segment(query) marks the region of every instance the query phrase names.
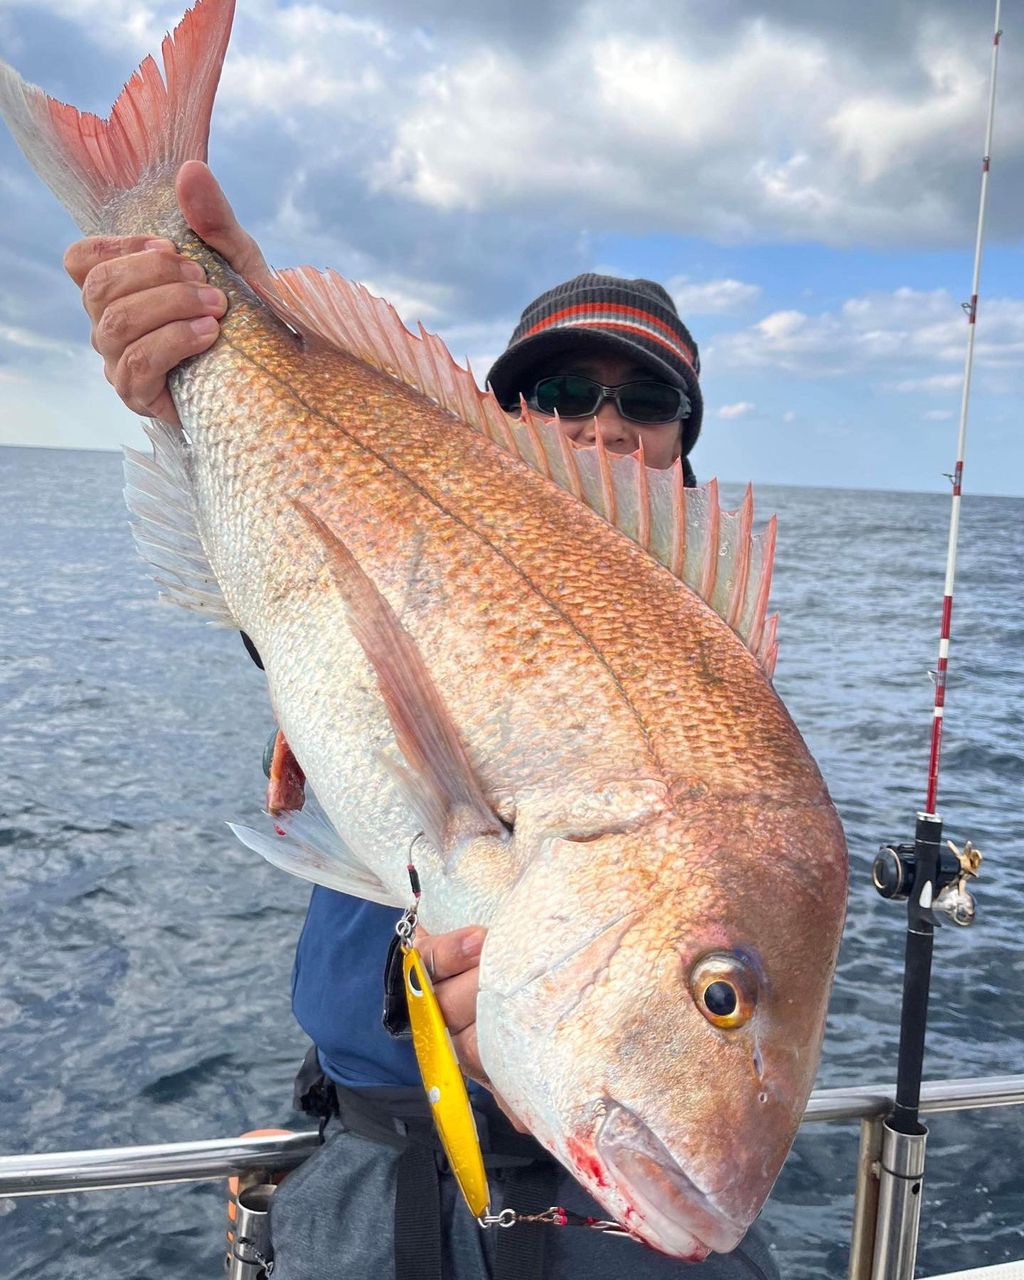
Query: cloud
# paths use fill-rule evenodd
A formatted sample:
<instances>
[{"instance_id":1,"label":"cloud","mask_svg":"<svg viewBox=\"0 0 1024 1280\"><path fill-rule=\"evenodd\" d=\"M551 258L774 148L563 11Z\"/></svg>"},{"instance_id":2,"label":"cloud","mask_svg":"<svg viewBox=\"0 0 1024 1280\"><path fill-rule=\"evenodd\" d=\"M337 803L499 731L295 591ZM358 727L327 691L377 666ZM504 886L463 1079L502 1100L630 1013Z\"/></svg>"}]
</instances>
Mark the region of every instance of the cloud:
<instances>
[{"instance_id":1,"label":"cloud","mask_svg":"<svg viewBox=\"0 0 1024 1280\"><path fill-rule=\"evenodd\" d=\"M0 334L0 445L23 445L44 447L117 449L124 444L147 448L138 418L122 406L103 377L101 365L90 345L55 343L31 348L31 359L25 358L29 348L23 349L21 363L6 365L11 348L5 347Z\"/></svg>"},{"instance_id":2,"label":"cloud","mask_svg":"<svg viewBox=\"0 0 1024 1280\"><path fill-rule=\"evenodd\" d=\"M690 281L687 276L675 276L666 282L666 287L672 296L682 316L696 315L723 314L739 310L753 302L761 295L761 287L729 278L711 280L699 283Z\"/></svg>"},{"instance_id":3,"label":"cloud","mask_svg":"<svg viewBox=\"0 0 1024 1280\"><path fill-rule=\"evenodd\" d=\"M312 260L436 306L444 296L453 322L482 321L497 310L511 319L528 296L594 263L588 257L593 237L666 231L725 241L813 239L829 243L939 244L961 239L973 220L975 195L951 157L979 150L956 123L984 105L988 42L953 0L897 1L881 16L861 11L855 24L805 0L766 6L747 0L726 0L711 24L698 0L681 0L671 16L653 0L613 12L608 0L529 0L512 13L499 6L467 7L451 0L350 0L343 11L325 1L249 0L238 10L214 119L212 157L237 206L277 261ZM3 45L26 71L69 100L105 112L130 68L180 16L182 0L128 0L119 8L89 0L10 0L0 12ZM728 314L756 301L757 286L726 276L704 281L675 277L683 314ZM997 188L1023 192L1024 87L1006 81ZM39 216L59 225L44 195L35 188L15 206L28 242L40 243ZM0 178L22 175L6 138L0 140ZM898 121L898 147L874 123L887 112ZM1008 225L1017 233L1016 203Z\"/></svg>"},{"instance_id":4,"label":"cloud","mask_svg":"<svg viewBox=\"0 0 1024 1280\"><path fill-rule=\"evenodd\" d=\"M303 137L323 136L328 122L364 118L368 110L378 110L381 123L386 124L389 116L389 71L398 58L392 34L378 22L356 19L311 3L279 8L265 0L246 13L250 24L242 33L244 40L226 59L217 101L217 126L232 129L253 113L284 122L300 155L304 149ZM319 124L307 133L307 122Z\"/></svg>"},{"instance_id":5,"label":"cloud","mask_svg":"<svg viewBox=\"0 0 1024 1280\"><path fill-rule=\"evenodd\" d=\"M586 210L588 224L654 228L727 240L766 236L843 243L960 242L972 223L976 198L951 156L977 154L986 99L987 43L981 34L967 46L951 16L928 11L901 52L916 74L898 77L880 93L877 66L824 39L810 21L796 34L763 15L736 23L726 44L698 25L686 28L686 39L638 23L635 30L596 21L607 7L596 3L582 11L576 39L520 57L506 45L478 48L421 76L410 111L397 123L388 155L374 168L374 182L432 207L505 213L547 202L552 221ZM1007 90L1004 179L1019 191L1024 129L1013 112L1020 90ZM1000 224L1005 234L1015 234L1012 215Z\"/></svg>"},{"instance_id":6,"label":"cloud","mask_svg":"<svg viewBox=\"0 0 1024 1280\"><path fill-rule=\"evenodd\" d=\"M0 324L0 348L8 344L12 346L36 352L58 353L70 357L74 354L73 349L68 344L37 333L10 325Z\"/></svg>"},{"instance_id":7,"label":"cloud","mask_svg":"<svg viewBox=\"0 0 1024 1280\"><path fill-rule=\"evenodd\" d=\"M856 160L861 180L872 184L894 169L900 156L932 152L943 139L968 135L970 125L978 121L979 81L976 64L963 51L948 47L936 32L934 37L921 39L918 47L927 79L926 91L911 99L886 89L855 96L837 108L826 124L843 153Z\"/></svg>"},{"instance_id":8,"label":"cloud","mask_svg":"<svg viewBox=\"0 0 1024 1280\"><path fill-rule=\"evenodd\" d=\"M906 247L969 244L976 212L976 173L986 94L989 36L976 10L956 0L903 0L851 10L802 0L719 0L711 22L706 0L639 0L625 12L604 0L527 0L515 7L430 0L247 0L238 10L213 126L210 157L244 222L275 262L331 265L396 300L407 321L423 319L483 374L530 296L601 261L616 261L626 273L669 277L683 316L714 316L709 373L752 370L863 376L908 395L948 392L963 360L963 317L952 294L865 294L851 306L822 309L760 265L759 247L779 244ZM128 73L180 16L186 0L0 0L0 49L32 79L75 104L105 113ZM0 252L0 323L10 331L80 344L86 329L76 291L60 270L60 254L76 232L0 131L0 196L6 224ZM1019 208L1024 195L1024 81L1003 77L989 225L994 236L1019 236ZM978 366L1013 386L1024 352L1019 301L983 302L978 333ZM6 394L36 356L61 359L10 339L0 347ZM770 404L770 397L740 377L715 389L711 402Z\"/></svg>"},{"instance_id":9,"label":"cloud","mask_svg":"<svg viewBox=\"0 0 1024 1280\"><path fill-rule=\"evenodd\" d=\"M943 393L960 388L963 381L963 373L948 373L919 378L909 378L883 384L883 389L903 393Z\"/></svg>"},{"instance_id":10,"label":"cloud","mask_svg":"<svg viewBox=\"0 0 1024 1280\"><path fill-rule=\"evenodd\" d=\"M364 12L410 34L428 51L439 51L455 44L478 45L496 45L517 49L533 55L563 43L571 43L589 11L595 7L590 0L520 0L516 5L492 4L467 5L464 0L348 0L346 7L352 13Z\"/></svg>"},{"instance_id":11,"label":"cloud","mask_svg":"<svg viewBox=\"0 0 1024 1280\"><path fill-rule=\"evenodd\" d=\"M180 20L184 7L161 4L159 14L153 4L130 0L113 6L104 0L34 0L31 6L37 21L54 20L77 26L94 46L130 59L141 45L149 52L155 52L164 34ZM15 9L31 7L14 0L9 6Z\"/></svg>"},{"instance_id":12,"label":"cloud","mask_svg":"<svg viewBox=\"0 0 1024 1280\"><path fill-rule=\"evenodd\" d=\"M683 0L668 13L652 0L639 0L627 13L603 0L533 0L521 6L465 6L453 0L351 0L343 13L329 3L250 0L240 7L222 84L216 129L240 127L253 114L287 135L297 163L328 159L340 169L353 163L372 194L394 193L434 209L509 217L544 203L547 224L660 229L726 240L773 238L887 244L960 242L973 223L977 189L963 179L978 152L986 102L989 40L977 14L952 0L898 1L878 12L863 6L853 22L845 6L724 0L711 23L700 0ZM181 15L181 0L130 0L113 8L102 0L9 0L0 16L4 48L77 103L105 110L129 68ZM1016 235L1024 177L1024 82L1006 76L1000 88L999 152L990 225L996 234ZM83 42L100 60L71 59Z\"/></svg>"},{"instance_id":13,"label":"cloud","mask_svg":"<svg viewBox=\"0 0 1024 1280\"><path fill-rule=\"evenodd\" d=\"M934 409L923 412L922 417L927 421L946 421L954 418L954 412L951 410L943 410Z\"/></svg>"},{"instance_id":14,"label":"cloud","mask_svg":"<svg viewBox=\"0 0 1024 1280\"><path fill-rule=\"evenodd\" d=\"M723 419L734 419L748 414L754 411L756 407L753 403L746 401L742 401L731 404L724 405L719 408L716 413L717 417Z\"/></svg>"},{"instance_id":15,"label":"cloud","mask_svg":"<svg viewBox=\"0 0 1024 1280\"><path fill-rule=\"evenodd\" d=\"M873 292L846 300L838 311L812 315L796 309L774 311L749 328L716 339L716 359L725 366L736 368L771 368L813 375L836 375L890 368L914 362L930 364L962 364L966 342L966 325L962 310L947 290L921 291L903 287L890 292ZM1024 299L1002 298L986 303L979 317L974 359L979 366L999 370L1018 369L1024 356ZM959 384L959 374L950 373L918 375L895 382L900 390L945 390Z\"/></svg>"}]
</instances>

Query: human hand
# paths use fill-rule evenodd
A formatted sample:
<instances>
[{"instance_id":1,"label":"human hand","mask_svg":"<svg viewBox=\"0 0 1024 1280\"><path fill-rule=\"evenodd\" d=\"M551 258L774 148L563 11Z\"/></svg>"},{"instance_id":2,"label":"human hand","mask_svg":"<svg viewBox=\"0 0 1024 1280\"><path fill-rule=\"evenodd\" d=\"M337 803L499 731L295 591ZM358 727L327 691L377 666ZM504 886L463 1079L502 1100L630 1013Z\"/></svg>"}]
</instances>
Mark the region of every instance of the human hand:
<instances>
[{"instance_id":1,"label":"human hand","mask_svg":"<svg viewBox=\"0 0 1024 1280\"><path fill-rule=\"evenodd\" d=\"M442 934L430 935L421 928L416 929L415 943L432 981L434 991L464 1074L488 1088L517 1131L527 1133L527 1129L512 1112L490 1083L480 1059L476 1031L476 1004L479 986L479 968L480 954L486 935L486 930L475 925Z\"/></svg>"},{"instance_id":2,"label":"human hand","mask_svg":"<svg viewBox=\"0 0 1024 1280\"><path fill-rule=\"evenodd\" d=\"M92 323L92 345L103 358L105 376L131 411L177 424L179 419L166 385L167 374L185 359L211 347L219 334L219 321L228 307L223 291L206 285L203 268L179 254L170 240L140 235L88 237L71 245L65 254L64 267L82 290L83 303ZM240 274L252 279L269 273L256 241L242 229L212 172L200 161L188 161L177 174L176 191L179 205L190 227Z\"/></svg>"}]
</instances>

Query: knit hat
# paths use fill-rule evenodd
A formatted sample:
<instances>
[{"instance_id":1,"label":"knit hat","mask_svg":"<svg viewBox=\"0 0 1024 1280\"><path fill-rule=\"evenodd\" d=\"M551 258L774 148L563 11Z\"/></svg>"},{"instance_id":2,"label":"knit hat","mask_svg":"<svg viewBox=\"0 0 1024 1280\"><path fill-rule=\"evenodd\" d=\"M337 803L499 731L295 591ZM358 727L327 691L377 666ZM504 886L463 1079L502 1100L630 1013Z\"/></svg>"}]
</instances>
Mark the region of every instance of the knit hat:
<instances>
[{"instance_id":1,"label":"knit hat","mask_svg":"<svg viewBox=\"0 0 1024 1280\"><path fill-rule=\"evenodd\" d=\"M493 365L486 379L500 403L507 405L517 402L519 394L528 392L532 372L561 354L599 351L630 357L667 382L686 391L692 405L690 416L683 421L682 454L687 455L698 438L704 407L698 380L700 366L697 345L680 319L669 293L660 285L647 279L628 279L596 274L583 274L548 291L526 307L505 351Z\"/></svg>"}]
</instances>

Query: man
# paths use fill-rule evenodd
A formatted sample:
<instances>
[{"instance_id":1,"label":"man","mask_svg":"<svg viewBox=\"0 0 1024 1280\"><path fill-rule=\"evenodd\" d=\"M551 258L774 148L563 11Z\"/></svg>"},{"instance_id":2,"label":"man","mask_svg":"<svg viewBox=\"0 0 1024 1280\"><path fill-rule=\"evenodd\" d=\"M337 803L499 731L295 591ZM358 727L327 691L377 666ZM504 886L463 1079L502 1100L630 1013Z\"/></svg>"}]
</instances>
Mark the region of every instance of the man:
<instances>
[{"instance_id":1,"label":"man","mask_svg":"<svg viewBox=\"0 0 1024 1280\"><path fill-rule=\"evenodd\" d=\"M315 1044L296 1085L304 1108L322 1117L328 1141L316 1155L288 1177L274 1198L275 1280L327 1280L328 1275L417 1277L618 1277L626 1268L640 1280L678 1276L687 1265L586 1228L526 1226L483 1232L460 1203L453 1179L437 1152L411 1046L383 1028L379 973L398 918L396 911L316 887L297 950L293 991L294 1014ZM544 294L526 309L507 349L487 377L499 400L514 412L522 394L539 412L560 415L562 431L586 444L600 432L608 450L628 455L642 444L648 464L665 468L681 457L689 484L694 482L687 457L699 434L702 411L697 350L666 291L652 282L583 275ZM66 268L80 286L106 374L129 409L177 422L165 377L178 363L212 346L227 305L223 292L206 287L200 268L180 256L169 242L136 237L100 237L75 243L66 254ZM516 1124L505 1119L484 1090L474 1095L496 1210L506 1206L531 1213L557 1203L580 1215L603 1216L599 1207ZM476 1046L475 1009L483 929L467 928L420 941L462 1067L472 1080L487 1084ZM190 161L178 176L178 201L192 228L242 274L259 276L267 269L256 243L242 230L206 165ZM778 1275L764 1245L753 1232L731 1256L713 1258L692 1274L708 1280L766 1279ZM400 1009L390 1007L391 1023L400 1022Z\"/></svg>"}]
</instances>

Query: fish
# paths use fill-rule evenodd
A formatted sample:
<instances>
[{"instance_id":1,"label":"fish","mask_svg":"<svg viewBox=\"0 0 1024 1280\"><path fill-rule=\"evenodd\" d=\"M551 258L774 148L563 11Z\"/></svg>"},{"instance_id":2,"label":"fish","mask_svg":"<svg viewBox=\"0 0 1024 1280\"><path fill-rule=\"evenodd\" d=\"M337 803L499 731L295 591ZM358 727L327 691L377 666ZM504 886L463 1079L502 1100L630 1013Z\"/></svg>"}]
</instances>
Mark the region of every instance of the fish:
<instances>
[{"instance_id":1,"label":"fish","mask_svg":"<svg viewBox=\"0 0 1024 1280\"><path fill-rule=\"evenodd\" d=\"M751 493L736 512L722 511L715 482L686 490L680 466L655 472L642 459L575 447L550 420L505 411L429 332L408 330L388 304L333 273L301 267L246 281L189 230L176 204L173 179L184 161L205 161L213 103L233 21L233 0L199 0L162 44L163 69L147 57L103 120L51 99L0 63L0 111L30 162L86 233L167 236L229 299L216 345L175 369L168 380L181 425L148 421L152 451L126 451L126 494L137 543L169 601L249 635L261 656L277 721L316 804L276 814L265 830L237 825L237 835L277 865L314 882L400 908L411 902L407 866L414 863L422 889L420 920L432 932L486 925L477 1010L479 1055L494 1087L535 1136L633 1237L691 1261L735 1248L762 1207L791 1146L816 1074L845 912L847 869L843 830L819 770L772 684L777 622L767 611L775 522L754 534Z\"/></svg>"}]
</instances>

